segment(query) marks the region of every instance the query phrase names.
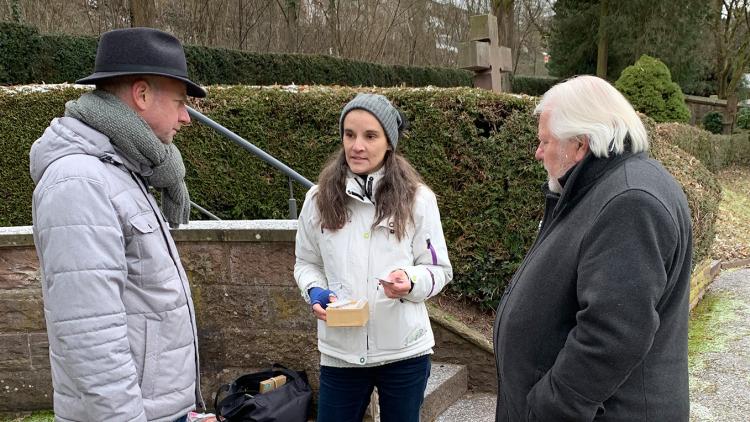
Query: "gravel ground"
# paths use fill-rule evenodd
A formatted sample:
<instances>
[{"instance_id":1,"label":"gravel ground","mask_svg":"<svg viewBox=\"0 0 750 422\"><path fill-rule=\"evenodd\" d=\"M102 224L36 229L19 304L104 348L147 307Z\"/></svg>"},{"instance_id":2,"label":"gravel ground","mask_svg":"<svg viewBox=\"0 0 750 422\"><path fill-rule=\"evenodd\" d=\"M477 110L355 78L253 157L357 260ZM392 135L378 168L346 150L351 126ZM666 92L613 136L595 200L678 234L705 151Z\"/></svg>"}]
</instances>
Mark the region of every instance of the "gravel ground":
<instances>
[{"instance_id":1,"label":"gravel ground","mask_svg":"<svg viewBox=\"0 0 750 422\"><path fill-rule=\"evenodd\" d=\"M750 269L724 270L712 284L691 318L691 353L690 378L691 422L716 421L746 421L750 419Z\"/></svg>"}]
</instances>

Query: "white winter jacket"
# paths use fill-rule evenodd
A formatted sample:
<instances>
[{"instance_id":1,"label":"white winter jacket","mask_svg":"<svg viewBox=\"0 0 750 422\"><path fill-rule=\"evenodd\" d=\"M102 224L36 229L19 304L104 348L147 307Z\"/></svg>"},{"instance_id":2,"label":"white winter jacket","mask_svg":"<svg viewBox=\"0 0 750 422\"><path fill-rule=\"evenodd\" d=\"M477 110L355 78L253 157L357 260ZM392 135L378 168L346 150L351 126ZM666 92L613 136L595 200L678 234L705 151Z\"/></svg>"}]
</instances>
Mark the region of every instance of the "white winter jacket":
<instances>
[{"instance_id":1,"label":"white winter jacket","mask_svg":"<svg viewBox=\"0 0 750 422\"><path fill-rule=\"evenodd\" d=\"M327 327L325 322L318 320L318 346L321 353L355 364L362 365L402 359L423 354L434 346L434 339L424 301L440 292L453 277L435 194L425 186L419 186L413 208L413 224L409 224L404 238L399 241L389 226L390 220L381 221L373 230L372 224L375 220L375 205L368 198L351 172L345 185L349 200L350 220L341 230L322 229L315 199L319 187L315 186L308 192L301 212L296 240L295 278L306 301L310 303L308 290L313 287L328 288L340 295L368 299L370 314L366 327ZM414 289L402 300L387 298L375 277L385 278L395 269L403 269L414 283ZM383 169L367 177L366 188L374 197Z\"/></svg>"},{"instance_id":2,"label":"white winter jacket","mask_svg":"<svg viewBox=\"0 0 750 422\"><path fill-rule=\"evenodd\" d=\"M117 153L107 137L76 119L65 117L54 120L30 150L30 172L36 186L33 196L33 235L40 262L54 394L55 421L172 421L188 413L200 399L195 315L188 282L166 222L140 177L152 171L128 162Z\"/></svg>"}]
</instances>

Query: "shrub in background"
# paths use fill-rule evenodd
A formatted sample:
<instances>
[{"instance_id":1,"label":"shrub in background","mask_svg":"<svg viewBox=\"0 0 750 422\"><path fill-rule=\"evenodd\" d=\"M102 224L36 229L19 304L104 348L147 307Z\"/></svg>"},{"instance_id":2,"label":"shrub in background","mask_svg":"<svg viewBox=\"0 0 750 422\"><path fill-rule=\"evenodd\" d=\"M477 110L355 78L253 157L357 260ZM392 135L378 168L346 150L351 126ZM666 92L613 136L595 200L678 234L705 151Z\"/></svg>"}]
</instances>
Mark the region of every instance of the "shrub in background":
<instances>
[{"instance_id":1,"label":"shrub in background","mask_svg":"<svg viewBox=\"0 0 750 422\"><path fill-rule=\"evenodd\" d=\"M655 137L668 143L679 147L701 161L708 170L715 173L722 168L721 153L715 140L711 133L694 126L676 123L665 123L654 126Z\"/></svg>"},{"instance_id":2,"label":"shrub in background","mask_svg":"<svg viewBox=\"0 0 750 422\"><path fill-rule=\"evenodd\" d=\"M741 107L738 111L736 121L736 127L740 129L750 129L750 107Z\"/></svg>"},{"instance_id":3,"label":"shrub in background","mask_svg":"<svg viewBox=\"0 0 750 422\"><path fill-rule=\"evenodd\" d=\"M716 157L717 162L721 168L736 166L750 166L750 133L738 133L729 135L712 135L711 140L717 152Z\"/></svg>"},{"instance_id":4,"label":"shrub in background","mask_svg":"<svg viewBox=\"0 0 750 422\"><path fill-rule=\"evenodd\" d=\"M532 96L541 96L554 85L564 80L563 79L552 77L542 77L522 75L513 75L511 80L512 84L512 92L520 94L524 94Z\"/></svg>"},{"instance_id":5,"label":"shrub in background","mask_svg":"<svg viewBox=\"0 0 750 422\"><path fill-rule=\"evenodd\" d=\"M702 120L702 125L704 129L714 134L718 134L722 133L723 129L723 118L722 114L716 111L711 111L704 116Z\"/></svg>"},{"instance_id":6,"label":"shrub in background","mask_svg":"<svg viewBox=\"0 0 750 422\"><path fill-rule=\"evenodd\" d=\"M456 279L449 288L490 308L494 306L534 239L543 208L543 197L539 189L547 173L532 157L536 143L536 119L532 116L533 100L468 88L436 89L391 89L368 90L385 94L405 112L412 126L398 146L436 193ZM340 110L359 90L342 87L300 87L297 91L275 87L211 87L207 99L195 101L195 107L281 160L309 179L315 180L325 160L340 146L337 125ZM287 218L288 181L281 173L200 123L194 123L181 131L176 140L187 165L187 183L194 201L226 219ZM83 90L67 88L40 92L7 94L0 90L0 134L6 142L0 143L0 191L5 193L0 205L0 226L31 224L30 206L33 187L28 174L28 153L31 143L40 136L52 118L62 115L65 102L80 95ZM710 172L697 160L667 141L654 141L653 154L671 170L686 190L693 212L696 263L707 256L719 200L718 185ZM303 201L304 189L295 185L295 197ZM653 138L660 137L652 121L648 126Z\"/></svg>"},{"instance_id":7,"label":"shrub in background","mask_svg":"<svg viewBox=\"0 0 750 422\"><path fill-rule=\"evenodd\" d=\"M657 122L680 122L687 123L690 118L690 112L685 103L684 96L678 84L672 81L669 70L666 65L657 59L644 54L635 64L624 69L615 84L616 88L621 91L636 109L652 118Z\"/></svg>"}]
</instances>

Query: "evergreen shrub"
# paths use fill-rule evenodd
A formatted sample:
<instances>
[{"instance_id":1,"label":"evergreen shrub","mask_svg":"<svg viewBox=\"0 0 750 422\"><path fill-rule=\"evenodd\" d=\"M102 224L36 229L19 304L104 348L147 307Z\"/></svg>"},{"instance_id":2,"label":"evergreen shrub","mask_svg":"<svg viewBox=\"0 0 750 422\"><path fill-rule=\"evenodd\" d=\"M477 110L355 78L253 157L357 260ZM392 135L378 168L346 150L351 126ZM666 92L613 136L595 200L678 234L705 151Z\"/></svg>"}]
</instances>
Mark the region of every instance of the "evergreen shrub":
<instances>
[{"instance_id":1,"label":"evergreen shrub","mask_svg":"<svg viewBox=\"0 0 750 422\"><path fill-rule=\"evenodd\" d=\"M714 134L718 134L722 133L723 129L723 118L722 114L716 111L711 111L704 116L702 120L702 125L704 129Z\"/></svg>"},{"instance_id":2,"label":"evergreen shrub","mask_svg":"<svg viewBox=\"0 0 750 422\"><path fill-rule=\"evenodd\" d=\"M741 107L738 111L736 120L736 124L737 128L742 129L750 129L750 107Z\"/></svg>"},{"instance_id":3,"label":"evergreen shrub","mask_svg":"<svg viewBox=\"0 0 750 422\"><path fill-rule=\"evenodd\" d=\"M186 45L185 50L191 79L204 85L221 84L267 85L278 84L313 84L359 86L426 86L430 85L443 87L472 85L472 73L465 70L449 68L396 66L376 64L320 55L257 53L235 50ZM0 84L58 83L73 82L93 72L97 41L96 37L61 35L40 35L36 29L25 25L5 22L0 24Z\"/></svg>"},{"instance_id":4,"label":"evergreen shrub","mask_svg":"<svg viewBox=\"0 0 750 422\"><path fill-rule=\"evenodd\" d=\"M635 64L624 69L615 84L616 88L630 101L634 108L652 118L657 122L678 122L687 123L690 118L690 112L685 102L684 96L678 84L672 81L670 72L666 65L657 59L643 54Z\"/></svg>"},{"instance_id":5,"label":"evergreen shrub","mask_svg":"<svg viewBox=\"0 0 750 422\"><path fill-rule=\"evenodd\" d=\"M558 83L563 81L563 79L552 77L542 77L522 75L513 75L512 80L512 92L520 94L524 94L532 96L540 96L542 95L553 86Z\"/></svg>"},{"instance_id":6,"label":"evergreen shrub","mask_svg":"<svg viewBox=\"0 0 750 422\"><path fill-rule=\"evenodd\" d=\"M436 193L455 277L450 290L493 308L534 239L543 210L543 198L539 186L546 178L545 170L532 156L536 143L536 120L532 115L534 100L469 88L423 89L390 88L366 90L385 94L404 111L412 126L398 146ZM209 87L208 98L194 101L194 107L263 149L314 182L327 158L339 148L338 121L341 108L361 89L341 87L236 87ZM185 160L191 199L225 219L254 219L287 218L288 181L282 174L202 124L194 122L182 130L175 140ZM51 119L62 114L65 102L85 92L77 88L51 89L47 92L20 92L0 89L0 149L0 191L5 193L0 205L0 226L31 224L30 204L33 187L28 174L28 154L31 143L42 134ZM676 176L688 194L693 213L696 243L695 262L706 257L719 200L718 185L710 172L697 160L667 141L654 143L654 153ZM306 191L295 183L295 194L300 206ZM648 129L658 137L653 123Z\"/></svg>"}]
</instances>

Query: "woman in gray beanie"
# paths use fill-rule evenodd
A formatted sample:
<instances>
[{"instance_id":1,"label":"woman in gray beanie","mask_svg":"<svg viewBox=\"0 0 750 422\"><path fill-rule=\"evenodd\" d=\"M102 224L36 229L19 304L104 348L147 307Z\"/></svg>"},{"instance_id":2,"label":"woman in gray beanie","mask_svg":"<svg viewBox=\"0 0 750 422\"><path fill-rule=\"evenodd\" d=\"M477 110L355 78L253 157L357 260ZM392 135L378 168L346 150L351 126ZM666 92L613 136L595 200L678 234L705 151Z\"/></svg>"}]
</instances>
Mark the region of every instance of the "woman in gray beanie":
<instances>
[{"instance_id":1,"label":"woman in gray beanie","mask_svg":"<svg viewBox=\"0 0 750 422\"><path fill-rule=\"evenodd\" d=\"M320 387L317 421L361 421L374 387L378 389L382 422L417 422L430 369L430 360L434 339L424 301L437 294L452 278L452 269L449 261L435 194L425 185L417 172L395 149L407 124L405 116L382 95L361 93L343 107L339 123L342 146L321 172L318 184L308 191L301 213L296 241L295 279L318 321L318 347L321 354ZM328 304L343 299L367 299L370 319L363 327L328 327L326 321Z\"/></svg>"}]
</instances>

